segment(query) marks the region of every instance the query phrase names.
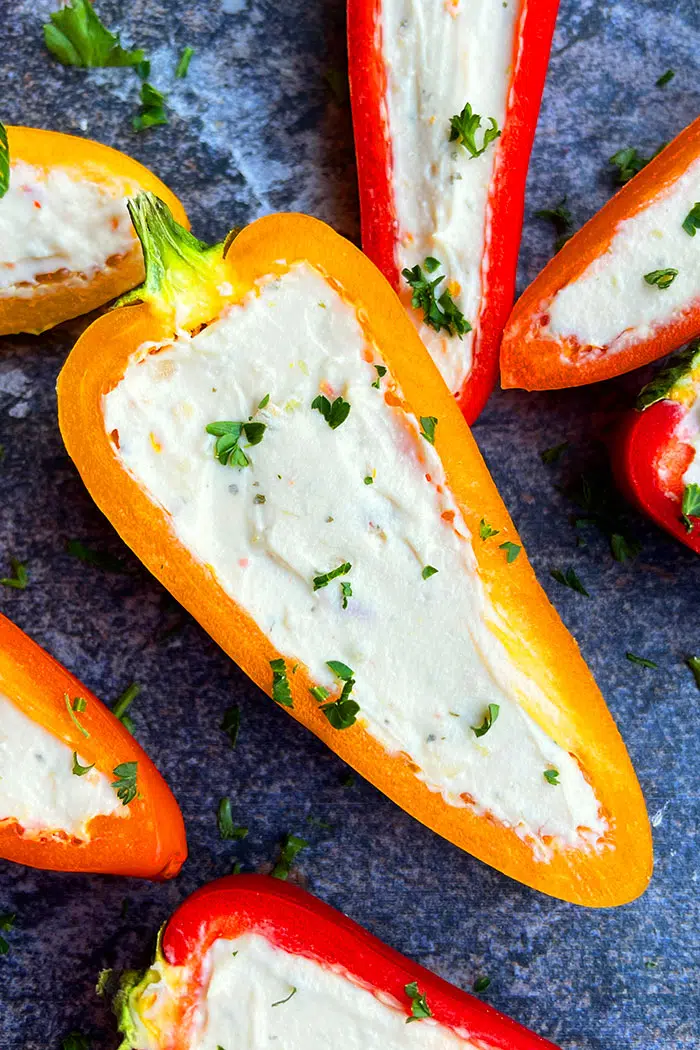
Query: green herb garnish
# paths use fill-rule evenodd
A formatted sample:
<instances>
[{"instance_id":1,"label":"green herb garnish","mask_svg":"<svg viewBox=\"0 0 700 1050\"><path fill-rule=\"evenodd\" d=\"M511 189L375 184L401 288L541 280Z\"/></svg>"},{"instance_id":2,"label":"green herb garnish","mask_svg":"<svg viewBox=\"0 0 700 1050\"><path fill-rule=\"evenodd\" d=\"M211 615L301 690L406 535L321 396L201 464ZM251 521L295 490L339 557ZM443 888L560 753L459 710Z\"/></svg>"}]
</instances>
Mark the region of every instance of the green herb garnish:
<instances>
[{"instance_id":1,"label":"green herb garnish","mask_svg":"<svg viewBox=\"0 0 700 1050\"><path fill-rule=\"evenodd\" d=\"M484 736L489 731L499 715L500 709L500 705L494 703L490 703L485 712L483 721L479 727L471 726L472 730L477 738Z\"/></svg>"},{"instance_id":2,"label":"green herb garnish","mask_svg":"<svg viewBox=\"0 0 700 1050\"><path fill-rule=\"evenodd\" d=\"M332 429L338 428L347 418L352 406L339 395L332 403L323 395L318 395L313 401L311 405L311 409L317 409Z\"/></svg>"},{"instance_id":3,"label":"green herb garnish","mask_svg":"<svg viewBox=\"0 0 700 1050\"><path fill-rule=\"evenodd\" d=\"M555 252L558 252L573 234L573 223L571 213L566 206L566 196L553 208L548 208L540 209L534 212L535 217L548 221L553 225L556 234L555 247Z\"/></svg>"},{"instance_id":4,"label":"green herb garnish","mask_svg":"<svg viewBox=\"0 0 700 1050\"><path fill-rule=\"evenodd\" d=\"M327 661L327 665L340 680L347 681L351 679L354 672L345 664L339 661L332 660L334 661Z\"/></svg>"},{"instance_id":5,"label":"green herb garnish","mask_svg":"<svg viewBox=\"0 0 700 1050\"><path fill-rule=\"evenodd\" d=\"M540 454L540 458L543 464L550 465L558 462L562 455L569 447L569 442L565 441L557 445L544 450Z\"/></svg>"},{"instance_id":6,"label":"green herb garnish","mask_svg":"<svg viewBox=\"0 0 700 1050\"><path fill-rule=\"evenodd\" d=\"M353 596L352 587L351 583L348 581L343 581L341 584L342 608L347 610L349 598Z\"/></svg>"},{"instance_id":7,"label":"green herb garnish","mask_svg":"<svg viewBox=\"0 0 700 1050\"><path fill-rule=\"evenodd\" d=\"M585 596L590 596L573 567L569 567L565 570L555 569L550 570L550 575L559 583Z\"/></svg>"},{"instance_id":8,"label":"green herb garnish","mask_svg":"<svg viewBox=\"0 0 700 1050\"><path fill-rule=\"evenodd\" d=\"M220 728L229 738L231 748L235 748L238 738L240 727L240 709L238 705L232 705L226 709Z\"/></svg>"},{"instance_id":9,"label":"green herb garnish","mask_svg":"<svg viewBox=\"0 0 700 1050\"><path fill-rule=\"evenodd\" d=\"M293 986L291 991L287 997L271 1004L272 1007L276 1007L280 1005L286 1004L297 992L297 988Z\"/></svg>"},{"instance_id":10,"label":"green herb garnish","mask_svg":"<svg viewBox=\"0 0 700 1050\"><path fill-rule=\"evenodd\" d=\"M482 518L479 525L479 535L482 541L485 541L490 538L499 534L500 530L494 528L483 518Z\"/></svg>"},{"instance_id":11,"label":"green herb garnish","mask_svg":"<svg viewBox=\"0 0 700 1050\"><path fill-rule=\"evenodd\" d=\"M288 878L292 864L301 850L308 847L309 843L305 840L293 834L287 834L282 843L280 850L280 857L273 869L271 873L273 877L283 880Z\"/></svg>"},{"instance_id":12,"label":"green herb garnish","mask_svg":"<svg viewBox=\"0 0 700 1050\"><path fill-rule=\"evenodd\" d=\"M626 655L627 660L637 665L651 669L658 669L658 665L654 662L645 658L639 656L627 650Z\"/></svg>"},{"instance_id":13,"label":"green herb garnish","mask_svg":"<svg viewBox=\"0 0 700 1050\"><path fill-rule=\"evenodd\" d=\"M220 836L222 840L242 840L248 835L248 828L234 825L232 815L231 801L229 797L222 797L219 803L217 811L217 823Z\"/></svg>"},{"instance_id":14,"label":"green herb garnish","mask_svg":"<svg viewBox=\"0 0 700 1050\"><path fill-rule=\"evenodd\" d=\"M560 775L558 770L554 768L549 768L544 771L544 777L547 782L551 785L556 786L560 784L559 777Z\"/></svg>"},{"instance_id":15,"label":"green herb garnish","mask_svg":"<svg viewBox=\"0 0 700 1050\"><path fill-rule=\"evenodd\" d=\"M476 978L473 984L473 991L478 994L487 990L490 985L491 981L489 977L484 975Z\"/></svg>"},{"instance_id":16,"label":"green herb garnish","mask_svg":"<svg viewBox=\"0 0 700 1050\"><path fill-rule=\"evenodd\" d=\"M359 704L350 698L355 682L352 669L340 661L328 661L327 665L343 683L342 691L336 700L322 704L321 710L334 729L341 730L351 727L356 722L356 716L360 709ZM314 687L316 692L312 689L313 694L324 699L321 693L329 694L323 687Z\"/></svg>"},{"instance_id":17,"label":"green herb garnish","mask_svg":"<svg viewBox=\"0 0 700 1050\"><path fill-rule=\"evenodd\" d=\"M522 548L521 546L509 541L507 541L499 545L499 549L506 551L506 560L508 564L511 564L518 556Z\"/></svg>"},{"instance_id":18,"label":"green herb garnish","mask_svg":"<svg viewBox=\"0 0 700 1050\"><path fill-rule=\"evenodd\" d=\"M662 290L667 289L673 282L678 274L678 270L674 268L666 268L652 271L644 275L644 281L651 286L655 286Z\"/></svg>"},{"instance_id":19,"label":"green herb garnish","mask_svg":"<svg viewBox=\"0 0 700 1050\"><path fill-rule=\"evenodd\" d=\"M431 1017L432 1013L427 1003L426 996L419 992L417 982L414 981L405 985L405 992L411 1001L411 1017L407 1018L406 1023Z\"/></svg>"},{"instance_id":20,"label":"green herb garnish","mask_svg":"<svg viewBox=\"0 0 700 1050\"><path fill-rule=\"evenodd\" d=\"M423 580L427 580L432 576L438 573L438 569L430 565L426 565L423 569L421 575Z\"/></svg>"},{"instance_id":21,"label":"green herb garnish","mask_svg":"<svg viewBox=\"0 0 700 1050\"><path fill-rule=\"evenodd\" d=\"M117 779L110 785L115 789L117 796L125 807L128 805L137 797L137 761L132 761L119 764L113 771L113 774Z\"/></svg>"},{"instance_id":22,"label":"green herb garnish","mask_svg":"<svg viewBox=\"0 0 700 1050\"><path fill-rule=\"evenodd\" d=\"M78 759L77 752L73 751L73 755L72 774L81 777L90 772L94 767L95 763L87 766L81 765Z\"/></svg>"},{"instance_id":23,"label":"green herb garnish","mask_svg":"<svg viewBox=\"0 0 700 1050\"><path fill-rule=\"evenodd\" d=\"M619 149L609 160L609 163L618 169L614 180L619 184L624 184L628 182L648 164L650 158L646 158L641 155L636 148L630 147Z\"/></svg>"},{"instance_id":24,"label":"green herb garnish","mask_svg":"<svg viewBox=\"0 0 700 1050\"><path fill-rule=\"evenodd\" d=\"M132 117L132 126L135 131L139 132L155 126L167 125L169 122L165 107L166 96L148 82L144 81L141 86L140 97L140 112Z\"/></svg>"},{"instance_id":25,"label":"green herb garnish","mask_svg":"<svg viewBox=\"0 0 700 1050\"><path fill-rule=\"evenodd\" d=\"M696 202L693 206L684 220L682 224L682 228L689 236L694 237L697 229L700 229L700 202ZM0 184L1 182L1 169L0 171ZM0 156L0 166L1 164L1 154Z\"/></svg>"},{"instance_id":26,"label":"green herb garnish","mask_svg":"<svg viewBox=\"0 0 700 1050\"><path fill-rule=\"evenodd\" d=\"M700 517L700 486L696 483L685 484L682 500L682 520L688 532L692 532L694 527L694 523L690 521L690 517Z\"/></svg>"},{"instance_id":27,"label":"green herb garnish","mask_svg":"<svg viewBox=\"0 0 700 1050\"><path fill-rule=\"evenodd\" d=\"M10 176L10 161L9 148L7 134L4 124L0 121L0 199L6 194L9 188Z\"/></svg>"},{"instance_id":28,"label":"green herb garnish","mask_svg":"<svg viewBox=\"0 0 700 1050\"><path fill-rule=\"evenodd\" d=\"M364 484L367 485L372 485L374 482L374 478L370 475L368 475L364 477Z\"/></svg>"},{"instance_id":29,"label":"green herb garnish","mask_svg":"<svg viewBox=\"0 0 700 1050\"><path fill-rule=\"evenodd\" d=\"M435 433L438 422L438 418L433 416L420 416L420 430L421 436L431 444L434 445L435 441Z\"/></svg>"},{"instance_id":30,"label":"green herb garnish","mask_svg":"<svg viewBox=\"0 0 700 1050\"><path fill-rule=\"evenodd\" d=\"M412 308L423 310L423 322L437 332L444 330L451 336L457 334L460 338L472 330L471 324L466 320L454 301L448 288L437 298L435 289L444 279L444 275L440 275L430 282L422 271L420 265L416 264L412 269L404 268L401 273L412 290Z\"/></svg>"},{"instance_id":31,"label":"green herb garnish","mask_svg":"<svg viewBox=\"0 0 700 1050\"><path fill-rule=\"evenodd\" d=\"M89 548L78 540L69 540L66 545L66 552L84 563L114 574L125 574L128 570L124 561L106 552Z\"/></svg>"},{"instance_id":32,"label":"green herb garnish","mask_svg":"<svg viewBox=\"0 0 700 1050\"><path fill-rule=\"evenodd\" d=\"M249 466L250 461L248 457L240 446L240 439L244 435L248 443L246 447L251 447L257 445L262 441L267 425L260 422L215 421L205 427L206 432L217 438L214 448L214 453L221 465L242 468Z\"/></svg>"},{"instance_id":33,"label":"green herb garnish","mask_svg":"<svg viewBox=\"0 0 700 1050\"><path fill-rule=\"evenodd\" d=\"M383 378L387 371L386 366L380 365L374 365L377 372L377 377L375 381L371 384L372 387L378 389L380 388L380 382L381 378Z\"/></svg>"},{"instance_id":34,"label":"green herb garnish","mask_svg":"<svg viewBox=\"0 0 700 1050\"><path fill-rule=\"evenodd\" d=\"M311 694L319 703L327 700L330 695L329 690L322 686L314 686L309 689Z\"/></svg>"},{"instance_id":35,"label":"green herb garnish","mask_svg":"<svg viewBox=\"0 0 700 1050\"><path fill-rule=\"evenodd\" d=\"M81 725L76 716L76 712L81 714L86 708L87 704L84 698L76 698L71 706L70 696L65 692L64 697L65 706L72 721L81 734L88 739L91 734Z\"/></svg>"},{"instance_id":36,"label":"green herb garnish","mask_svg":"<svg viewBox=\"0 0 700 1050\"><path fill-rule=\"evenodd\" d=\"M16 920L16 915L13 913L0 913L0 929L4 932L9 932L13 930ZM4 937L0 935L0 956L4 956L8 954L10 950L10 944Z\"/></svg>"},{"instance_id":37,"label":"green herb garnish","mask_svg":"<svg viewBox=\"0 0 700 1050\"><path fill-rule=\"evenodd\" d=\"M476 142L476 133L481 127L482 117L472 111L471 104L467 102L461 113L450 118L450 130L449 141L456 141L465 148L472 158L478 157L484 153L490 144L496 140L501 134L496 120L492 117L487 118L491 125L483 130L482 144L480 148Z\"/></svg>"},{"instance_id":38,"label":"green herb garnish","mask_svg":"<svg viewBox=\"0 0 700 1050\"><path fill-rule=\"evenodd\" d=\"M183 50L175 71L176 78L181 79L186 77L188 72L191 59L194 53L194 49L190 46L186 46Z\"/></svg>"},{"instance_id":39,"label":"green herb garnish","mask_svg":"<svg viewBox=\"0 0 700 1050\"><path fill-rule=\"evenodd\" d=\"M293 702L284 659L279 658L274 660L270 661L270 666L273 672L272 691L272 699L279 704L289 708L293 708Z\"/></svg>"},{"instance_id":40,"label":"green herb garnish","mask_svg":"<svg viewBox=\"0 0 700 1050\"><path fill-rule=\"evenodd\" d=\"M351 570L351 563L345 562L333 570L317 576L313 578L313 590L315 591L327 586L333 580L340 576L345 575Z\"/></svg>"},{"instance_id":41,"label":"green herb garnish","mask_svg":"<svg viewBox=\"0 0 700 1050\"><path fill-rule=\"evenodd\" d=\"M685 663L691 671L695 679L696 684L700 690L700 657L696 656L691 656L686 659Z\"/></svg>"},{"instance_id":42,"label":"green herb garnish","mask_svg":"<svg viewBox=\"0 0 700 1050\"><path fill-rule=\"evenodd\" d=\"M67 5L50 14L50 22L43 26L45 44L49 51L64 65L82 67L117 67L134 66L144 60L144 50L126 50L121 46L119 35L111 33L103 24L88 0L70 0Z\"/></svg>"},{"instance_id":43,"label":"green herb garnish","mask_svg":"<svg viewBox=\"0 0 700 1050\"><path fill-rule=\"evenodd\" d=\"M13 557L10 560L12 576L0 578L0 585L10 588L20 590L26 589L29 577L27 569L26 563L21 563L17 558Z\"/></svg>"},{"instance_id":44,"label":"green herb garnish","mask_svg":"<svg viewBox=\"0 0 700 1050\"><path fill-rule=\"evenodd\" d=\"M91 1041L84 1034L74 1031L62 1039L61 1046L61 1050L90 1050L91 1046Z\"/></svg>"},{"instance_id":45,"label":"green herb garnish","mask_svg":"<svg viewBox=\"0 0 700 1050\"><path fill-rule=\"evenodd\" d=\"M656 81L656 87L662 87L669 83L673 79L675 75L675 71L669 67Z\"/></svg>"},{"instance_id":46,"label":"green herb garnish","mask_svg":"<svg viewBox=\"0 0 700 1050\"><path fill-rule=\"evenodd\" d=\"M112 712L117 719L122 723L129 732L133 734L134 730L134 725L132 720L127 711L132 702L139 696L142 691L142 687L139 683L131 682L114 703L112 707Z\"/></svg>"}]
</instances>

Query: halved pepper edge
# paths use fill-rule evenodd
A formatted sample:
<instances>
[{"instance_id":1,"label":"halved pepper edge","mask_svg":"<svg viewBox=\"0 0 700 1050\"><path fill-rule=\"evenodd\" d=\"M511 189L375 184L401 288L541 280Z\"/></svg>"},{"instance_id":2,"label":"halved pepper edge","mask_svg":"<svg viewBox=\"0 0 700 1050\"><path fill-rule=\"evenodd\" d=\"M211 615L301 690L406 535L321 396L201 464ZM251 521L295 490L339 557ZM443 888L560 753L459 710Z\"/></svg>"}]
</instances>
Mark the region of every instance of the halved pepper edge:
<instances>
[{"instance_id":1,"label":"halved pepper edge","mask_svg":"<svg viewBox=\"0 0 700 1050\"><path fill-rule=\"evenodd\" d=\"M223 589L213 573L175 538L166 515L121 464L104 426L103 396L120 381L130 357L142 343L170 339L175 331L174 306L177 302L178 326L193 330L217 317L227 302L239 302L264 275L285 273L293 263L304 260L327 276L371 327L372 336L414 414L440 417L435 442L446 472L448 484L473 535L478 536L482 517L500 531L499 541L518 543L518 537L463 418L394 292L366 256L320 221L298 214L269 215L252 223L234 239L206 251L192 236L176 229L163 210L145 198L132 205L144 246L149 276L145 287L129 295L130 301L144 300L98 319L76 344L58 379L59 420L64 442L90 493L128 545L221 646L269 696L272 688L270 661L280 656L256 622ZM515 878L554 896L595 907L630 901L644 890L651 873L650 833L642 796L621 738L576 645L539 586L523 552L511 565L496 544L478 543L474 547L482 582L508 628L501 640L524 673L540 684L549 699L548 709L527 711L547 732L555 716L557 743L578 756L611 823L612 846L599 852L563 851L541 864L513 830L464 808L454 808L417 778L406 755L391 755L358 724L339 733L331 726L308 691L314 684L303 665L289 678L294 707L288 711L329 745L336 753L411 814L449 840Z\"/></svg>"},{"instance_id":2,"label":"halved pepper edge","mask_svg":"<svg viewBox=\"0 0 700 1050\"><path fill-rule=\"evenodd\" d=\"M0 857L33 867L56 871L93 872L143 877L156 880L170 879L178 873L187 856L184 822L175 798L146 753L117 718L72 675L9 620L0 613L0 689L21 711L83 757L86 764L95 764L95 768L112 779L117 766L136 762L136 797L125 806L125 815L94 817L88 825L89 841L77 841L65 835L49 837L23 834L16 821L0 822ZM77 697L85 701L76 714L72 704Z\"/></svg>"},{"instance_id":3,"label":"halved pepper edge","mask_svg":"<svg viewBox=\"0 0 700 1050\"><path fill-rule=\"evenodd\" d=\"M514 43L511 79L504 126L498 142L487 213L481 271L482 290L479 313L474 326L473 361L470 374L456 398L468 424L476 421L498 378L500 339L513 303L524 206L525 184L547 69L559 0L520 0L520 10ZM397 292L401 281L395 252L397 225L391 185L392 154L385 107L386 75L381 52L379 21L382 0L348 0L348 47L351 96L361 212L363 250L381 271Z\"/></svg>"},{"instance_id":4,"label":"halved pepper edge","mask_svg":"<svg viewBox=\"0 0 700 1050\"><path fill-rule=\"evenodd\" d=\"M700 344L695 343L676 357L640 393L636 409L630 411L623 420L613 451L613 464L619 484L628 499L657 524L696 553L700 553L700 517L683 515L684 475L696 454L693 447L679 436L678 431L700 391Z\"/></svg>"},{"instance_id":5,"label":"halved pepper edge","mask_svg":"<svg viewBox=\"0 0 700 1050\"><path fill-rule=\"evenodd\" d=\"M200 963L217 938L232 939L249 932L257 932L288 953L302 955L343 974L350 974L366 987L405 1005L407 1020L411 1017L411 1003L404 988L415 981L436 1022L461 1031L485 1050L554 1050L554 1045L398 953L350 919L298 887L261 875L238 875L219 879L197 890L176 910L159 935L155 959L177 967L192 967L185 980L181 1002L171 1018L176 1036L182 1036L182 1042L167 1043L171 1050L185 1050L194 1004L200 1001L204 989ZM124 1040L119 1050L143 1050L138 1038L138 1021L141 1005L149 1000L149 970L125 973L113 1005Z\"/></svg>"},{"instance_id":6,"label":"halved pepper edge","mask_svg":"<svg viewBox=\"0 0 700 1050\"><path fill-rule=\"evenodd\" d=\"M633 217L680 177L694 159L700 156L700 121L699 117L682 131L567 242L523 293L515 305L505 328L501 348L501 387L542 390L572 387L596 382L617 376L667 355L700 333L700 296L666 324L655 326L648 336L610 352L604 347L591 353L571 341L555 338L544 331L548 308L558 291L577 280L590 265L607 251L620 223ZM688 200L689 210L695 201Z\"/></svg>"},{"instance_id":7,"label":"halved pepper edge","mask_svg":"<svg viewBox=\"0 0 700 1050\"><path fill-rule=\"evenodd\" d=\"M165 200L181 224L188 227L188 220L180 201L157 177L144 166L120 151L91 140L53 131L17 126L6 126L10 163L20 160L39 168L60 167L80 171L83 176L99 184L116 178L125 180L131 187L131 194L141 190L152 191ZM143 281L144 269L140 253L131 252L113 266L98 272L86 283L55 281L40 286L35 296L0 296L0 335L26 332L37 334L69 319L91 312Z\"/></svg>"}]
</instances>

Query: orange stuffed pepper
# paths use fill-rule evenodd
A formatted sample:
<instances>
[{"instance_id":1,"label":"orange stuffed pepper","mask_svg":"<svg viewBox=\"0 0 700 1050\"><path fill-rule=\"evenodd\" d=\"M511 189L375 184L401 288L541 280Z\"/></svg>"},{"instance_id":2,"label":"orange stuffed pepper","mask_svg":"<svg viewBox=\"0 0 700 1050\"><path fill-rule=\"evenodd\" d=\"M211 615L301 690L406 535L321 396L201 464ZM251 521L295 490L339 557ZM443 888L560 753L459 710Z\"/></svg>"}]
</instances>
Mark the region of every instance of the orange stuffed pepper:
<instances>
[{"instance_id":1,"label":"orange stuffed pepper","mask_svg":"<svg viewBox=\"0 0 700 1050\"><path fill-rule=\"evenodd\" d=\"M174 797L151 761L120 721L76 679L0 613L0 858L44 869L107 873L165 879L177 875L187 855L183 818Z\"/></svg>"},{"instance_id":2,"label":"orange stuffed pepper","mask_svg":"<svg viewBox=\"0 0 700 1050\"><path fill-rule=\"evenodd\" d=\"M572 901L599 906L627 901L643 891L651 872L650 834L643 799L623 743L579 651L541 589L460 411L393 290L370 261L329 227L304 215L262 217L225 244L207 248L176 224L162 203L145 194L129 205L147 259L147 283L128 297L129 304L101 318L79 339L58 380L59 418L65 444L92 495L130 547L262 689L405 810L457 845L531 886Z\"/></svg>"},{"instance_id":3,"label":"orange stuffed pepper","mask_svg":"<svg viewBox=\"0 0 700 1050\"><path fill-rule=\"evenodd\" d=\"M148 169L120 152L92 141L51 131L0 125L0 335L22 332L39 333L63 321L90 312L143 281L144 272L142 253L127 214L125 198L142 190L151 190L166 200L180 222L188 223L180 202Z\"/></svg>"}]
</instances>

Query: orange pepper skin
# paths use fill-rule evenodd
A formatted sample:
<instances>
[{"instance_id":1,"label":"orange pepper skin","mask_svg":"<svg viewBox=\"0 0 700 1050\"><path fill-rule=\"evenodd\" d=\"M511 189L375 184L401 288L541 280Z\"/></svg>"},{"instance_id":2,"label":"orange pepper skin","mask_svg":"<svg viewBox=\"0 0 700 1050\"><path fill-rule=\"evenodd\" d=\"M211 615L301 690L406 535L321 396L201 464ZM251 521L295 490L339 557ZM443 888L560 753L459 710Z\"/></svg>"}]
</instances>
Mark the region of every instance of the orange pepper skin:
<instances>
[{"instance_id":1,"label":"orange pepper skin","mask_svg":"<svg viewBox=\"0 0 700 1050\"><path fill-rule=\"evenodd\" d=\"M121 152L93 141L62 133L26 127L7 126L10 160L21 160L39 168L62 167L78 172L81 176L99 184L113 184L115 180L123 181L130 195L148 189L166 201L180 223L188 228L188 221L182 205L170 190L144 166ZM101 270L86 282L53 281L38 285L30 297L0 297L0 336L24 332L38 334L62 322L93 311L141 282L144 276L143 258L137 241L133 249L114 264Z\"/></svg>"},{"instance_id":2,"label":"orange pepper skin","mask_svg":"<svg viewBox=\"0 0 700 1050\"><path fill-rule=\"evenodd\" d=\"M116 766L126 762L137 762L137 796L126 808L126 816L97 816L88 825L89 841L81 842L64 835L47 837L25 835L15 821L0 821L0 857L32 867L58 871L106 873L160 880L172 878L178 873L187 856L184 822L175 798L150 759L119 720L71 674L0 613L0 689L21 711L81 755L87 765L94 763L97 770L111 777ZM82 734L66 709L66 695L71 703L77 696L86 699L86 707L76 717L90 736Z\"/></svg>"},{"instance_id":3,"label":"orange pepper skin","mask_svg":"<svg viewBox=\"0 0 700 1050\"><path fill-rule=\"evenodd\" d=\"M548 309L557 292L578 279L592 262L604 254L609 247L619 223L632 217L649 204L651 200L674 183L700 154L700 121L699 117L685 129L566 243L525 291L515 305L505 329L501 346L501 384L503 388L522 388L528 390L545 390L579 386L611 378L663 357L700 333L700 297L689 303L668 324L656 326L648 337L609 352L605 347L598 349L581 346L572 338L558 339L546 332Z\"/></svg>"},{"instance_id":4,"label":"orange pepper skin","mask_svg":"<svg viewBox=\"0 0 700 1050\"><path fill-rule=\"evenodd\" d=\"M499 637L520 669L538 683L551 702L545 712L528 705L528 712L545 730L555 728L558 744L578 757L610 822L611 843L601 851L555 851L551 861L540 863L513 830L466 807L453 807L419 780L407 756L390 754L358 723L341 732L333 729L308 691L313 684L302 664L290 679L294 707L289 712L329 745L340 757L413 816L455 844L516 879L549 894L581 904L601 907L626 902L642 893L650 877L652 862L650 831L643 798L623 742L577 646L540 587L523 551L511 565L496 544L475 542L474 549L483 586L506 626ZM271 660L280 656L258 625L220 586L214 574L175 539L167 517L122 465L104 423L103 396L121 380L131 355L146 341L172 338L175 323L147 302L117 309L96 321L79 339L58 379L59 422L65 445L95 502L142 561L268 696L272 686ZM448 485L473 536L478 536L482 517L500 531L499 542L520 540L461 412L391 286L363 253L320 221L299 214L277 214L254 221L229 245L217 281L230 285L234 301L241 301L263 275L285 273L294 262L305 261L323 273L355 308L415 416L438 416L435 444L445 469Z\"/></svg>"}]
</instances>

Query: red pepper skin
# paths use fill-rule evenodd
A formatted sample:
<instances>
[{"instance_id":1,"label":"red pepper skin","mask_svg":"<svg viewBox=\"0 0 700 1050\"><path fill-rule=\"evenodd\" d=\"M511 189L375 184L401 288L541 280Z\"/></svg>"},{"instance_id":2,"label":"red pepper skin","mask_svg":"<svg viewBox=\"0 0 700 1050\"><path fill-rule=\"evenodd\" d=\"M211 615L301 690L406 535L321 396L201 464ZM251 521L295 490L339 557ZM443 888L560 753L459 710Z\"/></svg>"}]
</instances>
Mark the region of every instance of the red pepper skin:
<instances>
[{"instance_id":1,"label":"red pepper skin","mask_svg":"<svg viewBox=\"0 0 700 1050\"><path fill-rule=\"evenodd\" d=\"M233 938L249 931L258 931L280 948L346 971L374 989L388 994L406 1005L406 1015L410 1017L410 1002L405 991L405 984L417 981L420 992L425 995L434 1019L446 1025L461 1029L483 1050L557 1050L552 1044L391 949L348 918L299 888L268 876L238 875L219 879L198 890L179 907L166 925L162 939L162 951L167 963L179 965L202 959L217 938Z\"/></svg>"},{"instance_id":2,"label":"red pepper skin","mask_svg":"<svg viewBox=\"0 0 700 1050\"><path fill-rule=\"evenodd\" d=\"M468 423L474 423L498 379L500 340L513 303L524 206L525 183L547 68L559 0L520 0L520 12L514 40L513 68L503 132L498 142L493 179L490 188L481 271L482 296L474 335L472 371L456 398ZM381 50L379 24L382 0L347 0L350 89L358 172L363 250L398 292L400 278L395 255L398 228L391 185L392 151L384 104L386 77Z\"/></svg>"},{"instance_id":3,"label":"red pepper skin","mask_svg":"<svg viewBox=\"0 0 700 1050\"><path fill-rule=\"evenodd\" d=\"M682 478L694 455L694 449L676 436L677 429L686 412L682 405L672 400L661 400L642 411L632 410L623 421L613 455L613 465L618 483L628 499L657 524L692 550L700 554L700 522L690 533L681 520ZM665 474L662 481L661 469Z\"/></svg>"}]
</instances>

